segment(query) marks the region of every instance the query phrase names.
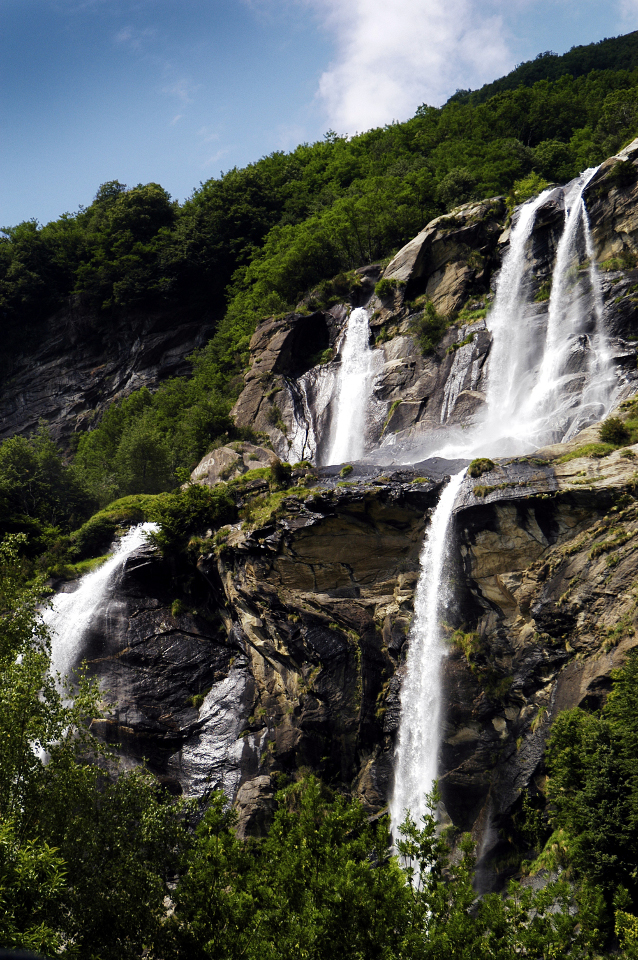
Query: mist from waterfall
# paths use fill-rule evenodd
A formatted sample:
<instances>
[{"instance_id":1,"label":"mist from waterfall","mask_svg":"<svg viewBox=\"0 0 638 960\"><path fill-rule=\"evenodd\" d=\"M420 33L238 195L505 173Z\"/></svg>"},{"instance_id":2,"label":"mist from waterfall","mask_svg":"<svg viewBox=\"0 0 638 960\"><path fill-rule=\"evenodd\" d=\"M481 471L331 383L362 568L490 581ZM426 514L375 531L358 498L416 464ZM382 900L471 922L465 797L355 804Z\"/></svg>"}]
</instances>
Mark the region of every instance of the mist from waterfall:
<instances>
[{"instance_id":1,"label":"mist from waterfall","mask_svg":"<svg viewBox=\"0 0 638 960\"><path fill-rule=\"evenodd\" d=\"M352 310L348 318L341 354L341 363L337 374L332 403L332 425L328 450L323 459L324 464L339 464L359 459L366 453L366 436L367 416L379 360L378 351L373 351L369 345L370 334L368 309L361 307Z\"/></svg>"},{"instance_id":2,"label":"mist from waterfall","mask_svg":"<svg viewBox=\"0 0 638 960\"><path fill-rule=\"evenodd\" d=\"M156 524L147 522L131 528L118 542L111 556L103 564L80 579L77 589L70 593L56 593L51 606L45 609L43 616L51 634L51 671L53 675L59 673L63 679L70 675L81 659L84 637L94 618L106 600L113 580L133 552L147 542L147 534L158 529Z\"/></svg>"},{"instance_id":3,"label":"mist from waterfall","mask_svg":"<svg viewBox=\"0 0 638 960\"><path fill-rule=\"evenodd\" d=\"M440 677L442 660L445 655L445 643L441 636L440 619L445 604L450 599L451 587L446 571L450 542L449 533L455 501L465 475L465 468L451 478L442 493L429 525L420 558L420 574L415 597L413 624L410 633L405 676L401 689L401 722L396 745L394 790L390 806L392 829L395 838L407 809L418 823L426 812L425 795L431 790L438 771L439 732L442 697Z\"/></svg>"}]
</instances>

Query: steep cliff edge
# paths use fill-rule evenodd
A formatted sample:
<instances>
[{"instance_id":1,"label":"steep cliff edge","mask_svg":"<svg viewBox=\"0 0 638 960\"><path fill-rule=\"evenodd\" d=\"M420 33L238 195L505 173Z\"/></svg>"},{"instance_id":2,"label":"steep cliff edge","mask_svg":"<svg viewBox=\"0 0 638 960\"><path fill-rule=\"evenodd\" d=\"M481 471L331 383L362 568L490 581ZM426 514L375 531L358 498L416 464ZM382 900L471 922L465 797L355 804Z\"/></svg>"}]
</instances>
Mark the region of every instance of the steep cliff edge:
<instances>
[{"instance_id":1,"label":"steep cliff edge","mask_svg":"<svg viewBox=\"0 0 638 960\"><path fill-rule=\"evenodd\" d=\"M248 444L214 450L193 474L193 481L213 485L259 465L263 473L247 480L241 524L198 531L198 562L178 584L170 560L145 547L128 560L87 640L85 653L115 712L95 727L134 760L143 758L170 789L198 795L220 786L236 801L243 833L264 831L279 775L314 770L336 787L358 795L372 814L386 807L391 794L401 686L422 542L442 484L455 466L435 459L397 468L403 442L414 444L450 423L470 427L485 403L486 362L493 342L484 318L511 234L502 200L467 205L427 226L385 269L386 284L373 293L380 269L362 269L350 305L368 305L381 366L373 398L369 442L376 455L346 470L299 465L290 475L297 485L273 493L264 475L274 459L267 449ZM444 719L440 759L441 789L446 813L457 830L470 830L478 842L487 884L507 873L515 819L525 795L542 792L544 744L553 719L568 706L600 704L609 688L611 671L635 644L637 562L632 544L638 527L637 445L602 456L578 454L579 447L598 438L595 426L573 440L522 458L496 458L479 479L466 478L456 508L452 545L455 599L445 614ZM262 322L251 341L252 364L235 410L239 424L266 432L281 459L301 460L306 448L321 462L321 437L330 429L332 394L326 386L338 371L347 304L321 309L307 308ZM638 222L633 219L638 190L638 143L599 170L588 186L593 236L600 262L604 320L620 400L636 387L635 289L638 285ZM548 313L547 289L565 216L566 190L556 187L539 209L531 239L529 300L536 319ZM423 352L417 345L429 317L440 338ZM573 285L591 283L588 270L574 270ZM583 354L576 339L572 359L577 374Z\"/></svg>"},{"instance_id":2,"label":"steep cliff edge","mask_svg":"<svg viewBox=\"0 0 638 960\"><path fill-rule=\"evenodd\" d=\"M292 488L265 521L258 516L245 527L225 527L201 545L199 601L176 598L169 565L148 547L132 557L93 628L85 653L117 711L98 731L134 758L144 758L168 787L195 795L220 786L236 799L244 832L261 831L267 822L277 776L313 769L333 785L358 794L371 813L385 808L391 793L394 748L399 719L399 695L426 518L438 499L441 480L428 481L408 471L388 477L358 477L341 487L325 477L311 491ZM501 461L478 482L467 477L457 508L454 535L456 601L446 614L449 651L444 663L445 715L440 757L442 793L447 813L457 829L473 831L491 874L507 873L513 818L524 796L543 789L543 745L556 713L571 706L600 704L610 686L610 672L636 643L638 556L633 545L638 526L635 448L597 460L581 458L559 463L554 450L534 460Z\"/></svg>"}]
</instances>

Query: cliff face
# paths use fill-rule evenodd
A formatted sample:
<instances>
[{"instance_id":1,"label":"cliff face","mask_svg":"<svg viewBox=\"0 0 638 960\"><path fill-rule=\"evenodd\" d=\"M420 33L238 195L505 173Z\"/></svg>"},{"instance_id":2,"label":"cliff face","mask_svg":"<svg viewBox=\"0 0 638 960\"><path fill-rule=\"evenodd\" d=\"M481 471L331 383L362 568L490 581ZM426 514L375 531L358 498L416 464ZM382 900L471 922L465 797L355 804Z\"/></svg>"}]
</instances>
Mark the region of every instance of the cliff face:
<instances>
[{"instance_id":1,"label":"cliff face","mask_svg":"<svg viewBox=\"0 0 638 960\"><path fill-rule=\"evenodd\" d=\"M293 470L295 485L264 507L265 480L253 480L251 520L204 535L195 594L178 595L170 566L148 547L130 557L94 624L84 652L116 711L98 730L133 759L145 758L170 789L195 795L220 786L235 800L243 833L262 831L267 824L278 775L313 769L328 781L359 795L371 814L384 808L391 794L400 695L423 538L446 477L458 466L437 459L398 469L388 465L400 444L452 422L469 425L484 402L484 366L492 341L479 312L488 304L510 234L501 200L468 205L429 226L386 267L385 278L400 281L383 302L372 294L380 270L366 267L352 301L369 304L383 366L377 382L371 435L378 462L358 463L344 482L335 467ZM448 647L443 676L445 706L440 757L441 791L449 819L480 841L487 885L507 870L508 839L523 795L543 788L543 746L553 719L563 708L600 704L610 687L610 674L636 642L638 555L633 544L638 528L637 445L598 459L580 456L563 463L563 455L598 437L595 425L568 443L538 451L533 457L500 459L478 480L466 477L457 503L451 542L456 597L445 614ZM295 313L262 323L251 342L253 362L236 409L238 421L268 433L282 458L311 431L303 416L314 409L316 437L330 424L330 403L317 410L324 378L330 375L347 313L346 305L324 311ZM638 285L637 144L602 167L589 186L587 200L602 277L605 325L622 396L636 390L635 289ZM549 279L564 218L565 191L557 187L539 211L532 239L532 300L539 315L547 309L547 298L534 299ZM271 462L272 452L246 444L217 450L202 462L192 479L209 484ZM434 351L424 357L416 344L417 300L425 294L440 313L463 309ZM387 434L394 438L394 447L379 446Z\"/></svg>"},{"instance_id":2,"label":"cliff face","mask_svg":"<svg viewBox=\"0 0 638 960\"><path fill-rule=\"evenodd\" d=\"M394 285L381 300L367 283L352 296L353 305L367 305L380 374L376 379L367 440L379 463L401 462L402 452L417 443L425 449L441 429L470 427L485 408L486 364L492 341L483 316L493 301L495 286L512 231L502 197L465 205L432 222L394 257L382 275ZM246 376L246 386L235 408L237 422L266 432L281 458L302 459L299 454L324 454L320 441L306 452L298 442L299 433L310 426L319 438L329 433L334 401L323 387L338 370L346 310L335 307L328 313L309 316L299 313L260 324L251 342L251 367ZM603 164L585 189L596 259L604 265L599 274L608 347L621 386L618 399L633 392L637 380L636 361L635 287L638 280L638 141ZM552 272L565 219L567 188L556 187L537 212L528 255L530 323L546 323ZM283 347L308 325L320 331L327 351L322 365L312 367L313 353L300 357ZM442 335L424 355L418 343L423 306L427 300L444 321ZM569 365L575 375L588 364L584 338L574 339ZM300 395L299 377L303 376L304 397ZM371 266L366 277L376 277Z\"/></svg>"},{"instance_id":3,"label":"cliff face","mask_svg":"<svg viewBox=\"0 0 638 960\"><path fill-rule=\"evenodd\" d=\"M144 756L169 789L196 795L218 786L237 799L243 832L259 832L267 822L277 773L309 769L360 796L371 813L383 809L391 795L394 747L399 720L399 697L421 547L429 513L438 500L441 480L423 481L416 470L384 478L356 477L345 487L326 477L311 492L290 490L273 518L250 529L226 528L198 564L209 598L192 612L176 605L170 568L148 547L132 555L93 627L84 654L117 708L111 719L98 725L98 732L136 760ZM638 528L635 460L618 452L600 460L576 459L562 465L551 448L534 459L500 463L477 484L467 477L457 507L453 538L456 600L446 614L449 651L444 663L445 713L440 757L442 798L451 821L483 842L483 856L498 873L504 866L512 815L520 806L522 793L542 787L544 741L558 711L577 705L598 706L610 687L610 672L636 642L638 555L632 545Z\"/></svg>"},{"instance_id":4,"label":"cliff face","mask_svg":"<svg viewBox=\"0 0 638 960\"><path fill-rule=\"evenodd\" d=\"M42 419L48 422L54 439L66 442L74 432L86 429L111 401L143 386L154 387L164 378L186 374L190 369L187 356L210 339L215 328L210 318L164 312L132 314L114 319L85 314L78 309L59 314L42 323L37 330L37 343L26 342L23 350L13 355L0 381L0 440L16 434L27 434L35 430Z\"/></svg>"}]
</instances>

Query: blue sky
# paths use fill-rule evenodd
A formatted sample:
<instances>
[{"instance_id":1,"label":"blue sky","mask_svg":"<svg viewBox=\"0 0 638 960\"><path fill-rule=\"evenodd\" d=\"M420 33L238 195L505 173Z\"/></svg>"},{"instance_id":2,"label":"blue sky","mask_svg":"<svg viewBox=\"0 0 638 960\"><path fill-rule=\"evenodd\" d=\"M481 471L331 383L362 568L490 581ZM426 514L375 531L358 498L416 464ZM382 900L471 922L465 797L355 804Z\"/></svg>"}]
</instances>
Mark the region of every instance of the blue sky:
<instances>
[{"instance_id":1,"label":"blue sky","mask_svg":"<svg viewBox=\"0 0 638 960\"><path fill-rule=\"evenodd\" d=\"M518 63L548 49L561 53L573 46L638 29L638 0L282 0L0 0L0 223L8 226L33 217L43 223L90 203L101 182L117 179L129 185L157 181L181 201L202 181L274 151L321 138L329 128L350 134L384 123L408 118L422 101L438 105L459 87L476 87L507 72Z\"/></svg>"}]
</instances>

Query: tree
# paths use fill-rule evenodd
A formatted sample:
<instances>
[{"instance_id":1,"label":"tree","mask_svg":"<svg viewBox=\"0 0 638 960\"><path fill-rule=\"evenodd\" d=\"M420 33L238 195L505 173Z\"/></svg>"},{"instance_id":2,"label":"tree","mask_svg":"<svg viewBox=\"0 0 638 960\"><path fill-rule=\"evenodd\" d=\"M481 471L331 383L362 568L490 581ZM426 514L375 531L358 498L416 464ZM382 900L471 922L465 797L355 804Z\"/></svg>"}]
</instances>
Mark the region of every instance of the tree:
<instances>
[{"instance_id":1,"label":"tree","mask_svg":"<svg viewBox=\"0 0 638 960\"><path fill-rule=\"evenodd\" d=\"M0 930L3 944L29 946L54 953L63 945L65 955L110 960L139 957L143 949L157 946L166 911L165 902L178 857L188 846L184 820L185 808L163 793L153 779L141 771L117 776L117 762L89 733L89 723L99 715L99 691L81 676L75 690L63 689L49 673L51 641L38 607L42 599L42 584L28 584L28 568L21 557L26 537L13 534L0 543Z\"/></svg>"}]
</instances>

